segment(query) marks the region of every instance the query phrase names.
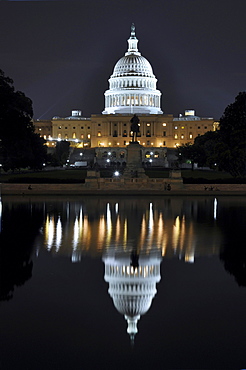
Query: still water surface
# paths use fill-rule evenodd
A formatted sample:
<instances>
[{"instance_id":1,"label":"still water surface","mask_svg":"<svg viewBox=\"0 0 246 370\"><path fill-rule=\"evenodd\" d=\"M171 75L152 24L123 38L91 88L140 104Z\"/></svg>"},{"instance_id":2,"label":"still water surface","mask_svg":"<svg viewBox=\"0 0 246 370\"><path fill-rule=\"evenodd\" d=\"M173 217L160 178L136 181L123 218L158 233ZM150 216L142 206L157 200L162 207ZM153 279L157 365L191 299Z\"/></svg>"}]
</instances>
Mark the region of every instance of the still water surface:
<instances>
[{"instance_id":1,"label":"still water surface","mask_svg":"<svg viewBox=\"0 0 246 370\"><path fill-rule=\"evenodd\" d=\"M0 204L0 300L0 369L184 369L246 369L246 197L108 197L88 197L80 198L4 197Z\"/></svg>"}]
</instances>

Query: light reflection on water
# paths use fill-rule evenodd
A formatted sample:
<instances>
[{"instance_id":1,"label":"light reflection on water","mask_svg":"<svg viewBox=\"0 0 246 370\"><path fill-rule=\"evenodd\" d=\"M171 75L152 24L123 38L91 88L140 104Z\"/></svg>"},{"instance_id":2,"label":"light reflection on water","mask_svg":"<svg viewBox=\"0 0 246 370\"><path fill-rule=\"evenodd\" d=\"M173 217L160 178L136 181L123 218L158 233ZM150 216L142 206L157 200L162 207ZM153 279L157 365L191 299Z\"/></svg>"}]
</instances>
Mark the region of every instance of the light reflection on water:
<instances>
[{"instance_id":1,"label":"light reflection on water","mask_svg":"<svg viewBox=\"0 0 246 370\"><path fill-rule=\"evenodd\" d=\"M59 369L68 368L72 354L77 358L72 368L83 368L83 358L89 356L92 364L91 368L138 368L140 360L142 369L188 368L226 369L243 367L246 330L245 319L246 295L244 290L246 285L246 262L244 222L246 214L246 197L115 197L104 197L70 198L4 198L0 207L1 230L0 235L1 298L11 309L2 310L4 325L2 333L4 346L3 364L12 363L12 368L18 367L18 362L8 356L8 345L14 341L16 351L23 352L22 340L26 343L28 356L22 356L22 361L33 368L51 368L50 355L56 351L55 342L59 348L63 348L56 359ZM125 336L134 344L134 354L124 347ZM17 331L21 321L27 330L38 336L28 338L22 329ZM37 348L44 347L42 354L43 362L37 366ZM15 326L14 337L7 337L10 330L8 323ZM68 350L68 337L75 347ZM156 357L148 356L150 346ZM36 342L36 347L29 351L32 341ZM35 319L30 320L30 312L35 312ZM32 351L32 365L27 361ZM38 324L38 317L43 317L42 324ZM230 354L225 353L224 348L230 348ZM52 332L53 321L58 324ZM49 313L55 311L52 321ZM69 317L77 318L70 323ZM224 329L228 336L221 334ZM37 305L36 300L42 303Z\"/></svg>"},{"instance_id":2,"label":"light reflection on water","mask_svg":"<svg viewBox=\"0 0 246 370\"><path fill-rule=\"evenodd\" d=\"M179 199L153 199L153 201L132 199L100 199L77 202L68 202L64 205L59 203L59 211L54 209L50 210L45 204L45 215L46 219L42 230L44 247L53 253L70 255L72 260L75 261L74 254L78 257L83 253L99 254L111 247L116 248L130 248L134 245L140 250L150 250L154 248L161 250L162 257L169 257L176 256L188 262L194 262L196 255L211 255L218 254L223 237L220 229L216 224L218 209L218 200L212 197L205 200L199 200L195 202Z\"/></svg>"}]
</instances>

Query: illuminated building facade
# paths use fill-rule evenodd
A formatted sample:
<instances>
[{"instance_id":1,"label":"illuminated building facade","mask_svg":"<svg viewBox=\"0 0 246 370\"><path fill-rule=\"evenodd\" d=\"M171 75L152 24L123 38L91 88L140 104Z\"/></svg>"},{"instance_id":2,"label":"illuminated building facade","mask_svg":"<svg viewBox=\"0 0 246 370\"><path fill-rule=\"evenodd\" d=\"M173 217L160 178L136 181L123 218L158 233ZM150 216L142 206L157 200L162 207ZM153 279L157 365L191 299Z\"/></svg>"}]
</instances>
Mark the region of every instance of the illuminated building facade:
<instances>
[{"instance_id":1,"label":"illuminated building facade","mask_svg":"<svg viewBox=\"0 0 246 370\"><path fill-rule=\"evenodd\" d=\"M138 40L136 36L134 24L132 25L130 37L128 41L128 49L124 56L118 60L109 79L109 89L104 93L105 99L105 107L102 114L92 114L90 118L82 117L81 110L73 110L71 116L63 118L56 116L49 120L38 120L34 122L37 132L46 139L48 146L55 146L56 140L69 140L73 146L89 148L112 147L126 147L132 139L130 120L133 114L137 114L140 120L139 127L138 141L142 146L150 148L160 148L164 147L171 148L190 142L194 142L195 137L202 135L208 131L215 131L218 127L218 123L212 118L197 117L194 110L186 110L184 114L176 118L171 114L164 114L161 109L161 93L157 88L157 81L150 63L138 50Z\"/></svg>"}]
</instances>

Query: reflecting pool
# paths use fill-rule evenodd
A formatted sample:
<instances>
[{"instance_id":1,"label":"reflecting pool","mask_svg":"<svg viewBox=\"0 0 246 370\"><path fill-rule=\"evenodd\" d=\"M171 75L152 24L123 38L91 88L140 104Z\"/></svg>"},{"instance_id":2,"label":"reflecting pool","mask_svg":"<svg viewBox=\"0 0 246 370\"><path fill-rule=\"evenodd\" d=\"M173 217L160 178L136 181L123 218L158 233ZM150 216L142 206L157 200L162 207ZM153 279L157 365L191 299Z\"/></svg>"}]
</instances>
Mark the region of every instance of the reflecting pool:
<instances>
[{"instance_id":1,"label":"reflecting pool","mask_svg":"<svg viewBox=\"0 0 246 370\"><path fill-rule=\"evenodd\" d=\"M246 339L246 197L215 196L158 197L139 197L98 197L94 196L76 197L2 197L0 205L0 369L191 369L246 369L245 343Z\"/></svg>"}]
</instances>

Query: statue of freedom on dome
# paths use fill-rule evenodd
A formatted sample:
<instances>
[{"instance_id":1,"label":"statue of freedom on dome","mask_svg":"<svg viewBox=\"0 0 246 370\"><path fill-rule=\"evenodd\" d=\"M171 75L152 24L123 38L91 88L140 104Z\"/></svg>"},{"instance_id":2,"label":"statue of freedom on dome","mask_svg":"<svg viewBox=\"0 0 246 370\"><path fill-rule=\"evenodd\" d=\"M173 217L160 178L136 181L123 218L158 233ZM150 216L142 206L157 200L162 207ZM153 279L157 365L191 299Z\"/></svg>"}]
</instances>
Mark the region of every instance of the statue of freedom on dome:
<instances>
[{"instance_id":1,"label":"statue of freedom on dome","mask_svg":"<svg viewBox=\"0 0 246 370\"><path fill-rule=\"evenodd\" d=\"M131 131L133 132L132 141L132 142L136 142L137 136L138 131L139 133L139 126L138 124L140 120L139 119L135 113L134 115L131 119L130 121L131 123Z\"/></svg>"}]
</instances>

